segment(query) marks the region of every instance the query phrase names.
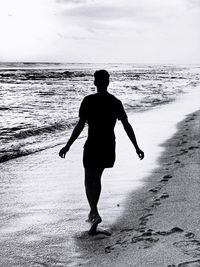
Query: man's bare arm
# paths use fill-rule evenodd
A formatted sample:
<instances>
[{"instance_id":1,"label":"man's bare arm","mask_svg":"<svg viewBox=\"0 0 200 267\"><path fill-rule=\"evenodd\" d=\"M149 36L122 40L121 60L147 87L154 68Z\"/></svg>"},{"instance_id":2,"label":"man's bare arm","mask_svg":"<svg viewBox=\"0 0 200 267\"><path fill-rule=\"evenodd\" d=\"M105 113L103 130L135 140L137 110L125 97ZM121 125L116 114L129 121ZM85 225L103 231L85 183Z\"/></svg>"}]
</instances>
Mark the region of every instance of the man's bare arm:
<instances>
[{"instance_id":1,"label":"man's bare arm","mask_svg":"<svg viewBox=\"0 0 200 267\"><path fill-rule=\"evenodd\" d=\"M135 148L136 150L136 152L141 160L142 159L144 158L144 153L139 147L137 143L136 137L132 127L130 123L129 123L127 118L120 121L122 122L122 123L125 131Z\"/></svg>"},{"instance_id":2,"label":"man's bare arm","mask_svg":"<svg viewBox=\"0 0 200 267\"><path fill-rule=\"evenodd\" d=\"M69 150L71 146L78 137L82 131L85 125L85 119L80 118L71 135L71 136L68 141L66 145L67 146L65 146L60 150L59 155L61 158L65 158L65 155Z\"/></svg>"}]
</instances>

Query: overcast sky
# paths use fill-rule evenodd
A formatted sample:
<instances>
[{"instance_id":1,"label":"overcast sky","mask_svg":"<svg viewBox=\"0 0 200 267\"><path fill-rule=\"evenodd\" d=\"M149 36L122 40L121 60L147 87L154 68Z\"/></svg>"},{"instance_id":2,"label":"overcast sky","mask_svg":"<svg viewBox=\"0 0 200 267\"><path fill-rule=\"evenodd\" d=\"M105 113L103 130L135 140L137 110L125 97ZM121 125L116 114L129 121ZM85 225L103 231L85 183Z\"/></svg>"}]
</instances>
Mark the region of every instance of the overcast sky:
<instances>
[{"instance_id":1,"label":"overcast sky","mask_svg":"<svg viewBox=\"0 0 200 267\"><path fill-rule=\"evenodd\" d=\"M68 62L120 62L143 63L200 63L200 0L0 0L0 61L45 61Z\"/></svg>"}]
</instances>

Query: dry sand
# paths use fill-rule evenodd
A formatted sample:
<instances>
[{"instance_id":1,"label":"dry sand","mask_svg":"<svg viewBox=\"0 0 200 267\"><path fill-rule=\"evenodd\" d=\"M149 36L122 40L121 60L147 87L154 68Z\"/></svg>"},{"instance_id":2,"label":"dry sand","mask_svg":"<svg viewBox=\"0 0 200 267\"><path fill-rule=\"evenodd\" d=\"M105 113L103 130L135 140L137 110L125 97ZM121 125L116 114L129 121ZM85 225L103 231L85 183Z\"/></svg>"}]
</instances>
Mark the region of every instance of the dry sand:
<instances>
[{"instance_id":1,"label":"dry sand","mask_svg":"<svg viewBox=\"0 0 200 267\"><path fill-rule=\"evenodd\" d=\"M83 241L77 238L77 244L82 252L86 261L85 266L109 266L166 267L193 267L200 266L200 154L199 150L200 146L200 111L187 116L185 120L178 124L178 130L175 135L162 145L165 149L159 161L159 167L148 177L144 181L145 186L129 195L123 214L111 228L112 236L107 236L100 234Z\"/></svg>"}]
</instances>

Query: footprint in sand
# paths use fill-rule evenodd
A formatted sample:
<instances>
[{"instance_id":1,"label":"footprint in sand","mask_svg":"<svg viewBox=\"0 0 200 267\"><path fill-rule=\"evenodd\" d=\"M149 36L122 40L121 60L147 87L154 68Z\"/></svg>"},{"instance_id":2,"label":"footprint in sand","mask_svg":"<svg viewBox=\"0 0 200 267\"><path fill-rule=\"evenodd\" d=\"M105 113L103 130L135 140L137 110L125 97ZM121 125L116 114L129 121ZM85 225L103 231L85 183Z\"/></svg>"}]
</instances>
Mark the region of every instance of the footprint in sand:
<instances>
[{"instance_id":1,"label":"footprint in sand","mask_svg":"<svg viewBox=\"0 0 200 267\"><path fill-rule=\"evenodd\" d=\"M134 230L134 228L124 228L126 229L121 229L120 232L129 232Z\"/></svg>"},{"instance_id":2,"label":"footprint in sand","mask_svg":"<svg viewBox=\"0 0 200 267\"><path fill-rule=\"evenodd\" d=\"M111 236L112 234L109 230L99 229L97 230L96 231L96 232L91 235L90 233L89 236L92 237L93 240L97 240L104 239Z\"/></svg>"},{"instance_id":3,"label":"footprint in sand","mask_svg":"<svg viewBox=\"0 0 200 267\"><path fill-rule=\"evenodd\" d=\"M164 175L162 179L161 178L161 182L168 182L168 180L172 178L172 175Z\"/></svg>"},{"instance_id":4,"label":"footprint in sand","mask_svg":"<svg viewBox=\"0 0 200 267\"><path fill-rule=\"evenodd\" d=\"M182 152L188 153L186 152L188 152L187 149L183 149L183 148L179 150Z\"/></svg>"},{"instance_id":5,"label":"footprint in sand","mask_svg":"<svg viewBox=\"0 0 200 267\"><path fill-rule=\"evenodd\" d=\"M153 204L152 207L158 206L162 204L159 202L157 202Z\"/></svg>"},{"instance_id":6,"label":"footprint in sand","mask_svg":"<svg viewBox=\"0 0 200 267\"><path fill-rule=\"evenodd\" d=\"M190 121L195 120L193 117L188 120Z\"/></svg>"},{"instance_id":7,"label":"footprint in sand","mask_svg":"<svg viewBox=\"0 0 200 267\"><path fill-rule=\"evenodd\" d=\"M150 247L155 243L159 241L159 238L154 236L153 236L151 232L146 232L138 236L133 237L131 241L131 243L135 243L142 242L143 244L143 248L148 248Z\"/></svg>"},{"instance_id":8,"label":"footprint in sand","mask_svg":"<svg viewBox=\"0 0 200 267\"><path fill-rule=\"evenodd\" d=\"M108 247L105 247L105 253L110 253L113 249L114 251L114 247L110 246L106 246Z\"/></svg>"},{"instance_id":9,"label":"footprint in sand","mask_svg":"<svg viewBox=\"0 0 200 267\"><path fill-rule=\"evenodd\" d=\"M154 215L150 213L148 214L143 216L139 218L140 222L140 226L146 226L146 225L148 221L148 217Z\"/></svg>"},{"instance_id":10,"label":"footprint in sand","mask_svg":"<svg viewBox=\"0 0 200 267\"><path fill-rule=\"evenodd\" d=\"M177 265L177 267L198 267L200 266L200 259L196 260L195 260L181 263ZM174 266L176 267L175 265L171 265Z\"/></svg>"},{"instance_id":11,"label":"footprint in sand","mask_svg":"<svg viewBox=\"0 0 200 267\"><path fill-rule=\"evenodd\" d=\"M181 156L189 152L187 151L189 150L183 149L180 150L181 153L176 155Z\"/></svg>"},{"instance_id":12,"label":"footprint in sand","mask_svg":"<svg viewBox=\"0 0 200 267\"><path fill-rule=\"evenodd\" d=\"M140 227L138 230L139 232L144 233L146 230L146 228L144 227Z\"/></svg>"},{"instance_id":13,"label":"footprint in sand","mask_svg":"<svg viewBox=\"0 0 200 267\"><path fill-rule=\"evenodd\" d=\"M167 193L163 193L160 197L160 199L164 199L169 197L169 194Z\"/></svg>"},{"instance_id":14,"label":"footprint in sand","mask_svg":"<svg viewBox=\"0 0 200 267\"><path fill-rule=\"evenodd\" d=\"M152 207L156 206L161 205L160 200L160 198L155 198L153 202Z\"/></svg>"},{"instance_id":15,"label":"footprint in sand","mask_svg":"<svg viewBox=\"0 0 200 267\"><path fill-rule=\"evenodd\" d=\"M198 146L191 146L187 149L191 150L199 148Z\"/></svg>"},{"instance_id":16,"label":"footprint in sand","mask_svg":"<svg viewBox=\"0 0 200 267\"><path fill-rule=\"evenodd\" d=\"M191 232L189 232L185 234L185 237L189 239L194 238L195 234Z\"/></svg>"},{"instance_id":17,"label":"footprint in sand","mask_svg":"<svg viewBox=\"0 0 200 267\"><path fill-rule=\"evenodd\" d=\"M191 118L189 118L185 121L187 122L191 122L189 121L195 120L192 116Z\"/></svg>"},{"instance_id":18,"label":"footprint in sand","mask_svg":"<svg viewBox=\"0 0 200 267\"><path fill-rule=\"evenodd\" d=\"M200 257L200 241L198 240L192 239L194 240L182 241L181 241L173 243L174 246L181 249L182 250L184 254L193 256L194 257Z\"/></svg>"},{"instance_id":19,"label":"footprint in sand","mask_svg":"<svg viewBox=\"0 0 200 267\"><path fill-rule=\"evenodd\" d=\"M170 235L176 233L182 233L183 231L184 230L178 227L175 227L170 230L168 231L157 231L156 234L164 236Z\"/></svg>"},{"instance_id":20,"label":"footprint in sand","mask_svg":"<svg viewBox=\"0 0 200 267\"><path fill-rule=\"evenodd\" d=\"M155 193L159 191L160 189L160 187L156 187L149 190L149 192L151 192Z\"/></svg>"},{"instance_id":21,"label":"footprint in sand","mask_svg":"<svg viewBox=\"0 0 200 267\"><path fill-rule=\"evenodd\" d=\"M151 229L149 229L141 234L137 236L132 237L131 242L132 243L136 243L141 242L142 248L148 248L155 244L155 243L159 241L159 235L164 236L165 236L177 233L182 233L183 231L184 230L178 227L175 227L168 231L159 231L155 232ZM173 266L172 264L171 266Z\"/></svg>"}]
</instances>

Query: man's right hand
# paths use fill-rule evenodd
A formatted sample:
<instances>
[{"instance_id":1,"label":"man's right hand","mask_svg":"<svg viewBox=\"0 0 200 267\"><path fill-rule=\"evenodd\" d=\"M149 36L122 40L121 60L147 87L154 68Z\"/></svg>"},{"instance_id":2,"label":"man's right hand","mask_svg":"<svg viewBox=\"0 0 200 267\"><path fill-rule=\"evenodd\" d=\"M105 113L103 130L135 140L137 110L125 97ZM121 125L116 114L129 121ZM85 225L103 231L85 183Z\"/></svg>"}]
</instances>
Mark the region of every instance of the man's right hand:
<instances>
[{"instance_id":1,"label":"man's right hand","mask_svg":"<svg viewBox=\"0 0 200 267\"><path fill-rule=\"evenodd\" d=\"M136 151L136 152L141 160L144 158L144 152L140 149L138 148Z\"/></svg>"},{"instance_id":2,"label":"man's right hand","mask_svg":"<svg viewBox=\"0 0 200 267\"><path fill-rule=\"evenodd\" d=\"M66 153L69 151L69 147L66 146L64 147L60 150L59 155L61 158L65 158Z\"/></svg>"}]
</instances>

